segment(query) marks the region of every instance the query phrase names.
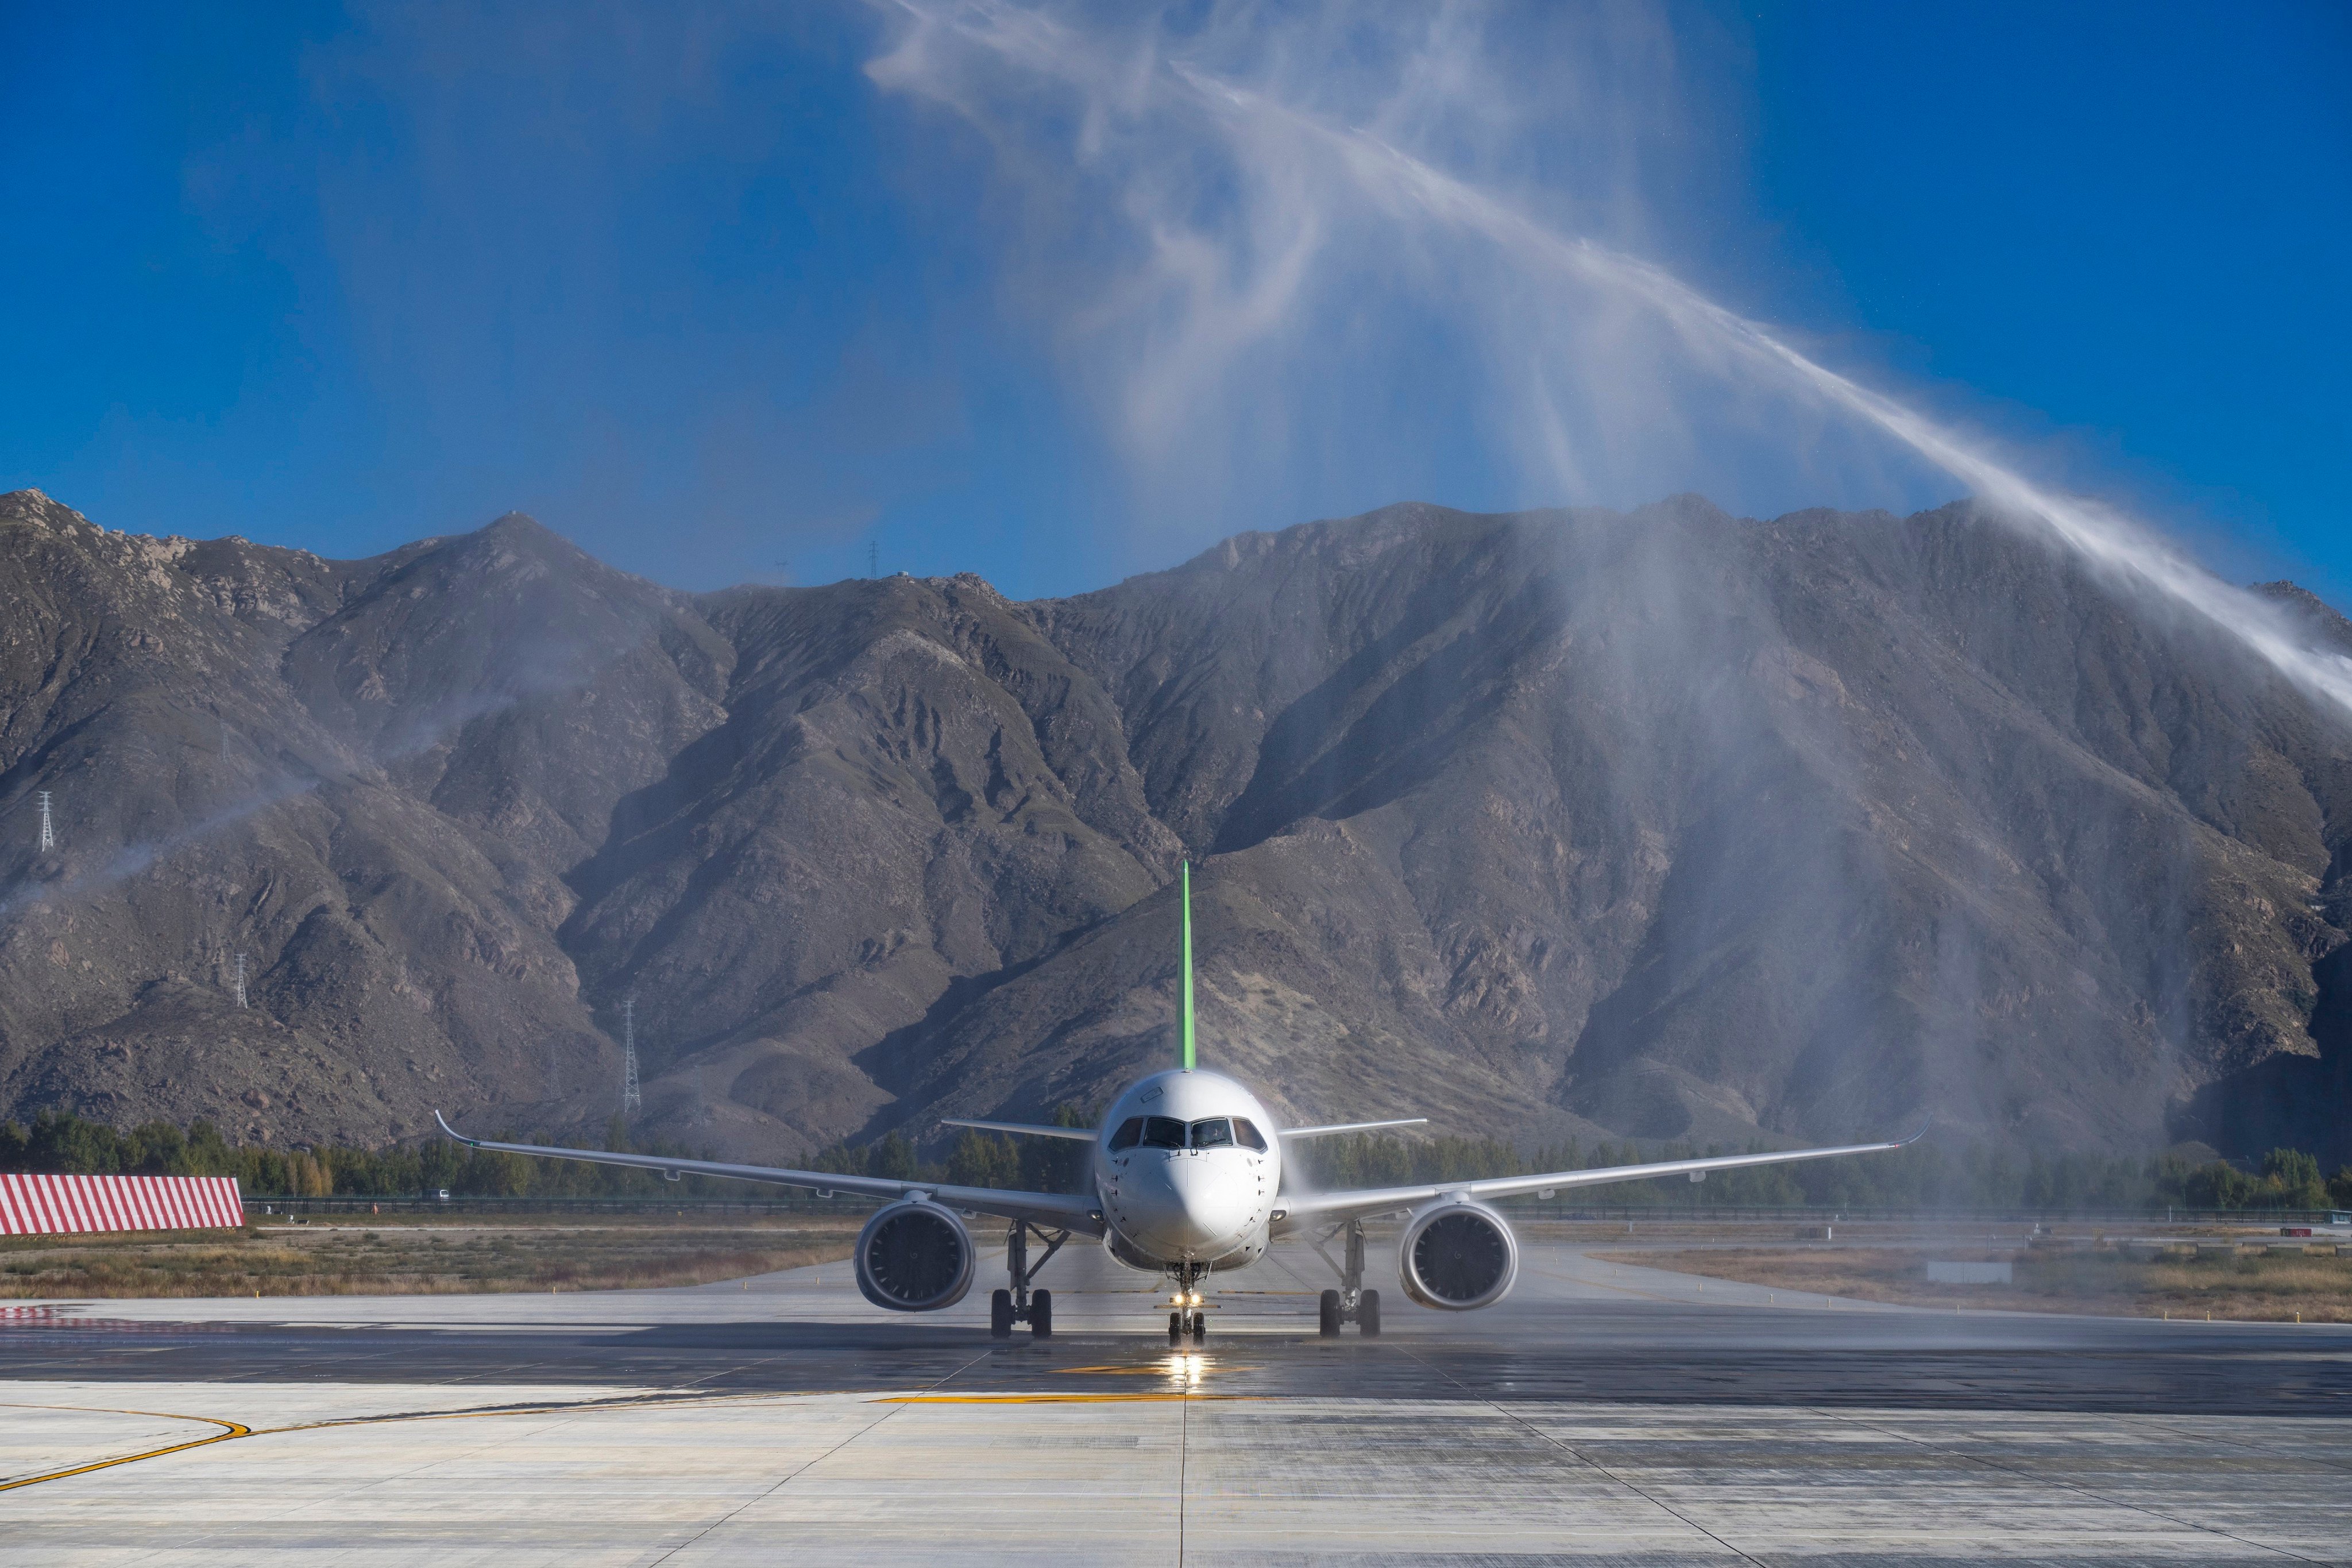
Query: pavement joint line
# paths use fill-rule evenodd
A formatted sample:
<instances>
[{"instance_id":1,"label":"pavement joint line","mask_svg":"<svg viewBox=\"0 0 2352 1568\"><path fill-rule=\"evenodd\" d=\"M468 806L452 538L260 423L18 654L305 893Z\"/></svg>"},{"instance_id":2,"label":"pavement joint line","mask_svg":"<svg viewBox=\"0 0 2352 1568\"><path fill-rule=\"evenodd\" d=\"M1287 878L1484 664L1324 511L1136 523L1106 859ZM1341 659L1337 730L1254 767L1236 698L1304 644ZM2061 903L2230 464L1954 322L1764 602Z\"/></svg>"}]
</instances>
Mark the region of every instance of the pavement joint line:
<instances>
[{"instance_id":1,"label":"pavement joint line","mask_svg":"<svg viewBox=\"0 0 2352 1568\"><path fill-rule=\"evenodd\" d=\"M1789 1310L1828 1311L1874 1310L1915 1313L1941 1311L1941 1308L1839 1296L1753 1284L1749 1282L1691 1274L1650 1264L1627 1265L1608 1260L1603 1266L1620 1275L1632 1270L1669 1274L1696 1280L1714 1279L1719 1283L1746 1285L1754 1289L1801 1296L1807 1300L1792 1301ZM1535 1267L1532 1272L1566 1283L1594 1287L1669 1305L1714 1307L1727 1303L1720 1301L1695 1301L1675 1297L1655 1295L1597 1279L1581 1278ZM1597 1263L1604 1260L1588 1249L1579 1255ZM2021 1315L2041 1317L2059 1314L2025 1313ZM1766 1308L1777 1308L1777 1302L1767 1301ZM1695 1293L1704 1293L1704 1286L1697 1286ZM1758 1305L1748 1301L1744 1308L1752 1309ZM2088 1314L2062 1314L2070 1317ZM1727 1304L1743 1306L1735 1300Z\"/></svg>"},{"instance_id":2,"label":"pavement joint line","mask_svg":"<svg viewBox=\"0 0 2352 1568\"><path fill-rule=\"evenodd\" d=\"M2277 1460L2290 1460L2352 1473L2352 1464L2291 1450L2281 1450L2223 1433L2199 1433L2170 1426L2161 1417L2143 1415L2135 1418L2141 1423L2179 1437L2200 1441L2219 1440Z\"/></svg>"},{"instance_id":3,"label":"pavement joint line","mask_svg":"<svg viewBox=\"0 0 2352 1568\"><path fill-rule=\"evenodd\" d=\"M1188 1522L1189 1440L1189 1398L1180 1411L1179 1473L1177 1493L1178 1523L1177 1566L1181 1568L1186 1560L1186 1527Z\"/></svg>"},{"instance_id":4,"label":"pavement joint line","mask_svg":"<svg viewBox=\"0 0 2352 1568\"><path fill-rule=\"evenodd\" d=\"M2298 1562L2323 1564L2331 1560L2313 1558L2215 1526L2179 1518L2148 1505L2110 1497L2089 1486L2000 1463L1969 1452L1883 1426L1847 1413L1809 1407L1810 1414L1843 1422L1996 1471L2077 1493L2110 1507L2141 1513L2177 1527L2211 1534Z\"/></svg>"},{"instance_id":5,"label":"pavement joint line","mask_svg":"<svg viewBox=\"0 0 2352 1568\"><path fill-rule=\"evenodd\" d=\"M652 1560L646 1568L653 1568L696 1544L755 1505L774 1495L799 1476L838 1453L900 1413L902 1406L889 1408L845 1436L831 1447L800 1464L753 1498L748 1499L686 1540ZM987 1358L991 1352L984 1351L936 1379L928 1388L934 1390Z\"/></svg>"},{"instance_id":6,"label":"pavement joint line","mask_svg":"<svg viewBox=\"0 0 2352 1568\"><path fill-rule=\"evenodd\" d=\"M426 1461L394 1473L375 1475L345 1490L315 1499L290 1510L295 1515L305 1513L323 1505L335 1504L389 1483L424 1475L452 1462L465 1462L483 1451L483 1444L459 1454L440 1454ZM478 1418L498 1414L530 1414L556 1415L559 1418L541 1430L551 1430L590 1413L578 1407L557 1405L538 1411L451 1413L453 1418L464 1418L469 1413ZM303 1424L255 1435L277 1435L341 1426L354 1426L385 1424L384 1419L355 1418L341 1421Z\"/></svg>"},{"instance_id":7,"label":"pavement joint line","mask_svg":"<svg viewBox=\"0 0 2352 1568\"><path fill-rule=\"evenodd\" d=\"M1146 1404L1186 1404L1193 1399L1207 1399L1223 1404L1256 1404L1268 1398L1264 1394L887 1394L865 1402L876 1405L1142 1405Z\"/></svg>"},{"instance_id":8,"label":"pavement joint line","mask_svg":"<svg viewBox=\"0 0 2352 1568\"><path fill-rule=\"evenodd\" d=\"M1693 1304L1670 1297L1654 1294L1622 1286L1537 1267L1530 1269L1531 1273L1566 1284L1610 1290L1645 1300L1677 1306Z\"/></svg>"},{"instance_id":9,"label":"pavement joint line","mask_svg":"<svg viewBox=\"0 0 2352 1568\"><path fill-rule=\"evenodd\" d=\"M285 1436L341 1428L415 1422L558 1415L588 1415L601 1412L698 1408L720 1404L822 1397L817 1391L762 1391L736 1394L705 1392L684 1397L656 1394L551 1404L494 1406L453 1410L396 1412L255 1428L225 1418L102 1407L0 1402L0 1408L117 1414L212 1424L230 1428L215 1436L79 1466L0 1482L1 1492L165 1456L237 1438Z\"/></svg>"},{"instance_id":10,"label":"pavement joint line","mask_svg":"<svg viewBox=\"0 0 2352 1568\"><path fill-rule=\"evenodd\" d=\"M1549 1433L1493 1400L1481 1399L1456 1378L1408 1350L1406 1355L1510 1423L1519 1426L1631 1492L1754 1568L1769 1568L1766 1563L1729 1542L1566 1440Z\"/></svg>"},{"instance_id":11,"label":"pavement joint line","mask_svg":"<svg viewBox=\"0 0 2352 1568\"><path fill-rule=\"evenodd\" d=\"M1171 1375L1167 1368L1154 1365L1098 1365L1054 1369L1054 1375L1108 1375L1164 1376ZM1263 1370L1258 1364L1248 1364L1217 1368L1220 1373L1229 1374Z\"/></svg>"}]
</instances>

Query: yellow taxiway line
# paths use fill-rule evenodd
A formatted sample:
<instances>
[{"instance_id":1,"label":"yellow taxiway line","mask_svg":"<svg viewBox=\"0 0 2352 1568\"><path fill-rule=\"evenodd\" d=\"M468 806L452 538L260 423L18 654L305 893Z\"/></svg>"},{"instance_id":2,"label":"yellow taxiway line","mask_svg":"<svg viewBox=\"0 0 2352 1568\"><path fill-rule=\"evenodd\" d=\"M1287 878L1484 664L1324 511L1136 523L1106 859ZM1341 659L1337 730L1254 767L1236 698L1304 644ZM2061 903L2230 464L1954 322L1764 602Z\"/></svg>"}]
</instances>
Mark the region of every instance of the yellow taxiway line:
<instances>
[{"instance_id":1,"label":"yellow taxiway line","mask_svg":"<svg viewBox=\"0 0 2352 1568\"><path fill-rule=\"evenodd\" d=\"M219 1418L152 1412L82 1407L39 1406L35 1408L62 1408L210 1424L226 1429L215 1435L139 1453L116 1457L59 1470L0 1482L0 1492L11 1490L176 1453L251 1435L251 1429L241 1424Z\"/></svg>"}]
</instances>

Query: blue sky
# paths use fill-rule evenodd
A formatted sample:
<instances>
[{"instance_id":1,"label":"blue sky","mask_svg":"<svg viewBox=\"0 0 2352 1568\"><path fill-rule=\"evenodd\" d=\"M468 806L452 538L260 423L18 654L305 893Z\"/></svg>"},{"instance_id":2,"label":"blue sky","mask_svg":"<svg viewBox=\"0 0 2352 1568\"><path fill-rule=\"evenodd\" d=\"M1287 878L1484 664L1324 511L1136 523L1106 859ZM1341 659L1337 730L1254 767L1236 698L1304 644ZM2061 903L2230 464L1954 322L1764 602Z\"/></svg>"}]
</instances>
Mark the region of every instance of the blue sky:
<instances>
[{"instance_id":1,"label":"blue sky","mask_svg":"<svg viewBox=\"0 0 2352 1568\"><path fill-rule=\"evenodd\" d=\"M862 574L871 548L886 570L978 571L1018 596L1076 591L1179 559L1224 533L1417 498L1482 508L1702 489L1738 511L1938 500L1936 479L1827 456L1780 463L1756 431L1717 438L1700 397L1688 477L1657 461L1579 489L1486 441L1475 407L1508 392L1477 352L1449 349L1444 310L1394 284L1255 404L1223 383L1230 418L1284 431L1213 486L1168 489L1181 458L1146 462L1114 416L1078 300L1112 206L1046 159L865 69L890 43L886 13L856 6L675 12L592 6L184 9L0 8L0 51L16 65L0 105L0 196L16 221L0 256L0 488L38 486L111 528L252 538L353 556L527 510L613 563L685 587ZM1672 7L1601 39L1502 13L1487 41L1502 94L1538 105L1558 80L1669 82L1664 111L1497 117L1482 154L1523 205L1570 232L1587 219L1741 311L1789 330L1830 364L1988 431L2066 482L2123 501L2182 533L2232 575L2294 574L2352 605L2352 12L2335 6L1811 5Z\"/></svg>"}]
</instances>

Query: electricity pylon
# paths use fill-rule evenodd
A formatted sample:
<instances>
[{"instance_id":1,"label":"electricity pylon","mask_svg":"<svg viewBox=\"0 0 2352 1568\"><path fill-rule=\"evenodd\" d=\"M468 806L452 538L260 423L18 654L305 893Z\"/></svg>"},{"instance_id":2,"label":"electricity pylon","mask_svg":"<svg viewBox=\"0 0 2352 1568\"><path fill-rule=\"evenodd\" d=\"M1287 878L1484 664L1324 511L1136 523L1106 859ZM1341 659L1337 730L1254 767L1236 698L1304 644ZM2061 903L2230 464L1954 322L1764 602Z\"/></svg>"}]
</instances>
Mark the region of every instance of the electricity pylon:
<instances>
[{"instance_id":1,"label":"electricity pylon","mask_svg":"<svg viewBox=\"0 0 2352 1568\"><path fill-rule=\"evenodd\" d=\"M634 1033L634 995L625 998L625 1076L622 1103L624 1115L640 1111L642 1103L637 1057Z\"/></svg>"}]
</instances>

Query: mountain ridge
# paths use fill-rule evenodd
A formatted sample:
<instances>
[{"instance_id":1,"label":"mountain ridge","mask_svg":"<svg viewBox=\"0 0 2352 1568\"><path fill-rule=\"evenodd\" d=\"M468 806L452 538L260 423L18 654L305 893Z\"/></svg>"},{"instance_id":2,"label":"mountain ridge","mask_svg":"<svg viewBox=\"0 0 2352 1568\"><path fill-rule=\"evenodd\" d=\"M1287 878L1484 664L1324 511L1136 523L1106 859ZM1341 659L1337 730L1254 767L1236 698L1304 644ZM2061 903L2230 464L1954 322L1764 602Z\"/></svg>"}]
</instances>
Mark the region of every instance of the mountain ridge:
<instances>
[{"instance_id":1,"label":"mountain ridge","mask_svg":"<svg viewBox=\"0 0 2352 1568\"><path fill-rule=\"evenodd\" d=\"M769 1160L952 1114L1041 1114L1165 1057L1173 863L1197 858L1203 1041L1302 1119L1430 1112L1459 1132L1775 1141L1874 1132L1926 1109L1981 1142L2116 1149L2209 1133L2236 1148L2342 1094L2346 843L2352 759L2345 731L2221 634L2163 623L2084 565L1970 509L1737 520L1693 496L1635 510L1471 515L1422 503L1229 539L1170 569L1065 599L1014 603L972 575L681 594L614 570L520 516L351 563L253 544L110 534L36 491L0 497L12 616L0 674L0 1112L58 1104L116 1120L212 1114L238 1135L363 1141L423 1133L432 1107L578 1136L614 1109L621 1000L634 994L651 1126L667 1137ZM40 861L21 827L33 789L58 790L62 853ZM2263 585L2330 637L2343 618L2289 584ZM254 1007L234 1008L225 974L247 951Z\"/></svg>"}]
</instances>

